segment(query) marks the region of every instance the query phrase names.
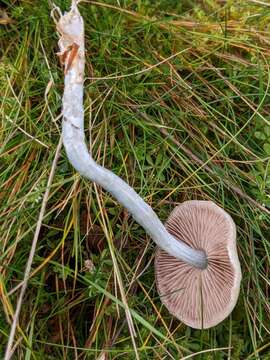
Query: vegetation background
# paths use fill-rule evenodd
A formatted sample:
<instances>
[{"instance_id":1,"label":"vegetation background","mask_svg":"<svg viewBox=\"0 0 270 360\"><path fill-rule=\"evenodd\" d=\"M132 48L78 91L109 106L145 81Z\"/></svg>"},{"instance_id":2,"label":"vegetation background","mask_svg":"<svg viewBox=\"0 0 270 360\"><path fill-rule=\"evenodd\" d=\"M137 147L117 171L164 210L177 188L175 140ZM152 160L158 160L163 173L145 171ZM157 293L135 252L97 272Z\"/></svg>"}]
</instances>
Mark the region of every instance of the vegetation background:
<instances>
[{"instance_id":1,"label":"vegetation background","mask_svg":"<svg viewBox=\"0 0 270 360\"><path fill-rule=\"evenodd\" d=\"M16 334L16 347L14 359L137 359L264 359L270 359L270 308L269 299L270 247L269 243L270 203L270 31L270 3L266 0L205 1L193 0L106 0L81 2L80 8L85 20L86 36L85 126L87 139L94 158L123 178L150 204L164 222L175 205L187 199L211 199L228 211L236 222L238 231L238 248L243 274L240 298L231 316L215 328L202 331L191 329L172 317L161 303L155 286L154 261L155 246L142 229L110 195L97 186L82 178L72 169L62 149L54 174L29 281ZM32 242L61 130L61 98L63 91L63 71L57 57L57 34L50 14L51 2L46 0L2 0L0 16L0 115L1 119L0 180L0 224L1 228L0 273L1 312L0 323L0 358L3 358L12 319ZM123 307L121 291L125 294L133 319L136 337L131 338ZM63 9L69 9L70 0L54 0ZM119 270L122 281L117 281L116 274Z\"/></svg>"}]
</instances>

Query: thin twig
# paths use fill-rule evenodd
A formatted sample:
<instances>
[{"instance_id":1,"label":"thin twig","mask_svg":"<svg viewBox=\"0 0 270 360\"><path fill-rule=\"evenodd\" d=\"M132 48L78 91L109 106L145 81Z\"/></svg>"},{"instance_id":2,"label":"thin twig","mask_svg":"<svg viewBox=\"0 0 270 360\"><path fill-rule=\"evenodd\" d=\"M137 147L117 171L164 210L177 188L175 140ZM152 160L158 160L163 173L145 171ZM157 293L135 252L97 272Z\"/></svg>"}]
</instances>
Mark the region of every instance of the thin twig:
<instances>
[{"instance_id":1,"label":"thin twig","mask_svg":"<svg viewBox=\"0 0 270 360\"><path fill-rule=\"evenodd\" d=\"M10 360L13 354L13 350L12 348L14 340L16 329L19 319L22 303L25 292L27 288L27 284L31 269L39 235L42 224L42 221L44 216L47 203L49 196L51 186L62 147L62 137L61 137L57 146L55 154L47 184L46 190L44 195L34 236L32 243L30 252L28 260L26 266L24 274L24 278L19 296L16 307L16 310L13 319L12 326L10 332L4 360Z\"/></svg>"}]
</instances>

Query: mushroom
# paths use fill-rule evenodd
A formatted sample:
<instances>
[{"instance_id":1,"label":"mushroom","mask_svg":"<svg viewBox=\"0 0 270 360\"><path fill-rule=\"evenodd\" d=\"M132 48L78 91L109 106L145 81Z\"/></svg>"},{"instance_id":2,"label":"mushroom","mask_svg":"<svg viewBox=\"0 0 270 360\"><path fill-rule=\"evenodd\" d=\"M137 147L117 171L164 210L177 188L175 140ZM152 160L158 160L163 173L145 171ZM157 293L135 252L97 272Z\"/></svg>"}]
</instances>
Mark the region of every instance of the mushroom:
<instances>
[{"instance_id":1,"label":"mushroom","mask_svg":"<svg viewBox=\"0 0 270 360\"><path fill-rule=\"evenodd\" d=\"M233 220L226 212L211 201L198 201L194 200L184 202L173 210L166 223L167 230L177 239L184 239L187 244L194 248L205 250L208 262L207 267L202 270L194 267L172 256L161 249L156 250L155 265L157 287L162 302L172 314L190 327L204 329L217 325L230 314L236 303L238 298L241 279L241 271L236 248L236 229Z\"/></svg>"},{"instance_id":2,"label":"mushroom","mask_svg":"<svg viewBox=\"0 0 270 360\"><path fill-rule=\"evenodd\" d=\"M124 181L119 177L109 170L97 164L90 155L86 146L84 136L84 120L83 97L84 69L85 61L84 38L84 23L78 9L76 0L72 0L71 8L69 12L62 15L58 7L54 9L58 11L60 19L57 22L57 29L60 35L59 45L60 49L59 56L65 68L65 83L63 99L63 110L62 108L63 120L62 133L64 146L69 160L75 169L82 175L101 186L115 197L119 203L123 205L130 213L133 217L146 231L161 249L175 258L175 261L180 261L189 264L191 268L200 269L200 271L207 268L207 257L205 251L190 244L183 238L181 239L167 230L151 207Z\"/></svg>"}]
</instances>

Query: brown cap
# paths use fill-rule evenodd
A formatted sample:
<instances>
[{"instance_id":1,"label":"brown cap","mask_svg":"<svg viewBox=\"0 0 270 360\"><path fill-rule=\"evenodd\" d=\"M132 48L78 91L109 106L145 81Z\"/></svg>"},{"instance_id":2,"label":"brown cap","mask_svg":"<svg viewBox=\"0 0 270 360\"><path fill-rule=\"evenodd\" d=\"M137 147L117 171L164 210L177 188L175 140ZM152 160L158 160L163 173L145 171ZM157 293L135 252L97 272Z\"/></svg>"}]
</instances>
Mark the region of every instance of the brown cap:
<instances>
[{"instance_id":1,"label":"brown cap","mask_svg":"<svg viewBox=\"0 0 270 360\"><path fill-rule=\"evenodd\" d=\"M198 201L187 201L176 207L170 215L166 223L166 227L170 234L194 248L204 250L208 259L207 268L202 270L187 264L158 248L155 260L155 265L157 288L162 302L172 314L187 325L199 329L215 326L230 314L236 304L239 293L241 278L241 270L237 254L236 243L236 232L235 225L230 215L211 201Z\"/></svg>"}]
</instances>

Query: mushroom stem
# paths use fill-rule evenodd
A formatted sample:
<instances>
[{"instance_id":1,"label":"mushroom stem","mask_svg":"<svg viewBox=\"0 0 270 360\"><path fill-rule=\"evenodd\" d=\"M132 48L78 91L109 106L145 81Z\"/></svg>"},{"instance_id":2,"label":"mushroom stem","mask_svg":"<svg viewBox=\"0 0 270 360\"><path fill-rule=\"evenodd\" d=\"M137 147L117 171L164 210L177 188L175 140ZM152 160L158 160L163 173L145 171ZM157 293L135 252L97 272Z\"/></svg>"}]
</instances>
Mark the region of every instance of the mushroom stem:
<instances>
[{"instance_id":1,"label":"mushroom stem","mask_svg":"<svg viewBox=\"0 0 270 360\"><path fill-rule=\"evenodd\" d=\"M156 214L148 204L124 181L112 172L97 164L90 155L85 142L84 131L83 85L84 79L84 66L85 62L84 43L84 25L83 20L77 8L77 2L73 0L71 10L63 15L57 23L57 29L61 36L59 43L60 51L59 55L65 67L65 83L63 99L63 125L62 129L64 146L69 160L75 169L82 175L101 186L115 197L119 203L123 205L130 213L133 217L145 230L156 243L161 248L171 255L181 260L203 270L207 265L207 258L204 251L194 249L183 242L175 239L166 229Z\"/></svg>"}]
</instances>

